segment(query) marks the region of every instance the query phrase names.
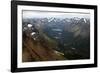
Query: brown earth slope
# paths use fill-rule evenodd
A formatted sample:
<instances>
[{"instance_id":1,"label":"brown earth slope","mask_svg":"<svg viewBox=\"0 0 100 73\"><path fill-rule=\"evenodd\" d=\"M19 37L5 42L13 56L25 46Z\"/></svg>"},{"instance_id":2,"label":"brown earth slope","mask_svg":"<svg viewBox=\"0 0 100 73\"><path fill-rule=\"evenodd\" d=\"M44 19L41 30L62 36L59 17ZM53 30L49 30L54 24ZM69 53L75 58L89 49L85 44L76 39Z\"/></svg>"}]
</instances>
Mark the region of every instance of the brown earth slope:
<instances>
[{"instance_id":1,"label":"brown earth slope","mask_svg":"<svg viewBox=\"0 0 100 73\"><path fill-rule=\"evenodd\" d=\"M61 53L55 50L54 50L52 46L49 46L49 45L46 40L46 43L45 41L43 42L44 39L39 40L38 41L33 39L30 35L29 37L25 37L25 39L23 41L23 46L22 57L22 61L25 62L39 61L48 61L61 60L65 60L65 59ZM42 40L42 42L40 41Z\"/></svg>"}]
</instances>

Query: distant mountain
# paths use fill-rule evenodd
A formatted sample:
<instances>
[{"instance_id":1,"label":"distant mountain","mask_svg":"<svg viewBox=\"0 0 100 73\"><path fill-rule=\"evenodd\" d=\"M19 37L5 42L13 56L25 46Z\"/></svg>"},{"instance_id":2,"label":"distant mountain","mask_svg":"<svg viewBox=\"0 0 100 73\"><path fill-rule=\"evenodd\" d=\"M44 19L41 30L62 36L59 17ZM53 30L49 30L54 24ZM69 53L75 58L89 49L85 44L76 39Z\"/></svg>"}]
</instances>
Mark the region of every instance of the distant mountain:
<instances>
[{"instance_id":1,"label":"distant mountain","mask_svg":"<svg viewBox=\"0 0 100 73\"><path fill-rule=\"evenodd\" d=\"M23 19L23 27L26 24L32 24L38 31L43 33L50 38L51 38L56 41L58 42L58 46L59 47L55 48L54 49L64 53L65 54L65 58L66 57L69 59L80 59L78 58L82 59L89 58L90 56L90 19L88 18L80 18L76 17L72 18L56 18L52 17L50 18L35 18L27 19Z\"/></svg>"}]
</instances>

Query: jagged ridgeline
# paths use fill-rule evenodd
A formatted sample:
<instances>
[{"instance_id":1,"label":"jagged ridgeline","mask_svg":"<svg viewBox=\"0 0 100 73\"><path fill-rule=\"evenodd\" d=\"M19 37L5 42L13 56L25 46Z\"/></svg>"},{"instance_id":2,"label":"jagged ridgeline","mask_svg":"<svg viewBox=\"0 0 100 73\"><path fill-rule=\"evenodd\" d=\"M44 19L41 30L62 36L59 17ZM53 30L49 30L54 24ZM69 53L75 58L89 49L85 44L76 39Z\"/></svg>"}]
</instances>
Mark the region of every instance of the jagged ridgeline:
<instances>
[{"instance_id":1,"label":"jagged ridgeline","mask_svg":"<svg viewBox=\"0 0 100 73\"><path fill-rule=\"evenodd\" d=\"M89 59L90 57L90 19L88 18L80 18L76 17L68 18L66 15L66 18L51 17L37 18L23 18L23 37L22 35L23 39L23 56L22 58L23 62L40 61L45 61L62 60L68 60L85 59Z\"/></svg>"}]
</instances>

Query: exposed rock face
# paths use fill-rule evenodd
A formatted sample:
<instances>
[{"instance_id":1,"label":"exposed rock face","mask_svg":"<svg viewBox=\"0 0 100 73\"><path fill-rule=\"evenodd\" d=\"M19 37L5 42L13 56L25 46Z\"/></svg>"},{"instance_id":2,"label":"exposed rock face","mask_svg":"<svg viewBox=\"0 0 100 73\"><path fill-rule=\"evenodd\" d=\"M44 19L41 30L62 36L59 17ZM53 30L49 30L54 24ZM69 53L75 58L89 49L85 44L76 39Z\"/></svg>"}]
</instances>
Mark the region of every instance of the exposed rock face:
<instances>
[{"instance_id":1,"label":"exposed rock face","mask_svg":"<svg viewBox=\"0 0 100 73\"><path fill-rule=\"evenodd\" d=\"M30 35L31 31L29 30L26 31L28 32L23 32L23 51L22 55L23 53L22 60L23 62L27 62L38 61L47 61L60 60L64 60L65 59L61 53L57 52L55 51L57 50L52 49L57 45L53 46L55 44L51 44L54 42L51 43L51 41L50 43L47 36L43 37L39 35L41 34L37 34L38 31L36 30L35 32L37 33L33 35L32 37L32 35ZM36 35L35 37L34 35ZM35 38L37 39L34 39Z\"/></svg>"},{"instance_id":2,"label":"exposed rock face","mask_svg":"<svg viewBox=\"0 0 100 73\"><path fill-rule=\"evenodd\" d=\"M35 18L27 19L23 19L23 49L27 49L28 50L23 50L23 61L39 61L60 60L69 59L73 60L78 59L89 59L90 57L90 19L88 18L63 18L65 19L60 18L56 18L50 17L52 18ZM29 28L27 28L27 24L29 24ZM27 30L29 31L26 31Z\"/></svg>"}]
</instances>

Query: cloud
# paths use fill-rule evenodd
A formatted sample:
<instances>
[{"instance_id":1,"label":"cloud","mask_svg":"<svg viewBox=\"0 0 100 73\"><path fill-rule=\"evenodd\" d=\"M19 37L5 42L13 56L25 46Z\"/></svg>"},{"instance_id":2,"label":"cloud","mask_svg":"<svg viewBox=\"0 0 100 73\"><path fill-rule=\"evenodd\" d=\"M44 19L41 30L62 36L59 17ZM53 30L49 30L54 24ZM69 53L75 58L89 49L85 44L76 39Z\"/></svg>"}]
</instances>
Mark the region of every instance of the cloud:
<instances>
[{"instance_id":1,"label":"cloud","mask_svg":"<svg viewBox=\"0 0 100 73\"><path fill-rule=\"evenodd\" d=\"M75 12L71 13L66 13L68 12L64 13L66 12L62 13L64 12L52 12L38 11L23 11L23 18L47 18L51 17L62 18L71 18L75 17L84 18L90 18L90 14L82 13L73 13Z\"/></svg>"}]
</instances>

